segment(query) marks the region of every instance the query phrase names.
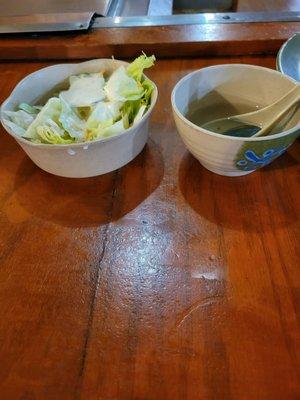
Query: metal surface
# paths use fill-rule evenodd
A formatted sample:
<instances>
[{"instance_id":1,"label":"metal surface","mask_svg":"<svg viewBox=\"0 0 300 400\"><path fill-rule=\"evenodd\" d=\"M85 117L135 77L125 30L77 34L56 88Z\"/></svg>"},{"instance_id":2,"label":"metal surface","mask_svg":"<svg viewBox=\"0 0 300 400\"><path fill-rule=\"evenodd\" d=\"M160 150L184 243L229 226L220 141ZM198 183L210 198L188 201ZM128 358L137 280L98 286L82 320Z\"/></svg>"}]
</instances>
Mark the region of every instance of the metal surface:
<instances>
[{"instance_id":1,"label":"metal surface","mask_svg":"<svg viewBox=\"0 0 300 400\"><path fill-rule=\"evenodd\" d=\"M0 17L0 34L17 33L22 33L63 31L86 30L89 28L94 12L88 12L86 13L43 14L39 14L28 16Z\"/></svg>"},{"instance_id":2,"label":"metal surface","mask_svg":"<svg viewBox=\"0 0 300 400\"><path fill-rule=\"evenodd\" d=\"M114 17L121 17L152 16L161 16L185 13L197 13L203 11L211 12L212 11L229 11L235 0L112 0L112 2L107 16Z\"/></svg>"},{"instance_id":3,"label":"metal surface","mask_svg":"<svg viewBox=\"0 0 300 400\"><path fill-rule=\"evenodd\" d=\"M95 13L100 16L106 16L112 0L87 0L83 1L77 0L28 0L24 1L16 0L0 0L0 33L6 34L9 33L23 33L46 32L72 31L77 30L85 30L89 28L92 17Z\"/></svg>"},{"instance_id":4,"label":"metal surface","mask_svg":"<svg viewBox=\"0 0 300 400\"><path fill-rule=\"evenodd\" d=\"M112 0L41 0L0 0L0 13L1 17L8 16L29 16L35 14L42 14L79 13L94 12L100 15L106 16L107 14Z\"/></svg>"},{"instance_id":5,"label":"metal surface","mask_svg":"<svg viewBox=\"0 0 300 400\"><path fill-rule=\"evenodd\" d=\"M187 14L203 12L224 12L232 10L234 4L234 0L173 0L173 13L176 14L183 14L181 13Z\"/></svg>"},{"instance_id":6,"label":"metal surface","mask_svg":"<svg viewBox=\"0 0 300 400\"><path fill-rule=\"evenodd\" d=\"M229 11L235 1L233 0L112 0L107 16L112 17L120 17L153 16L171 16L172 14L191 13L198 13L202 11L210 12L215 11Z\"/></svg>"},{"instance_id":7,"label":"metal surface","mask_svg":"<svg viewBox=\"0 0 300 400\"><path fill-rule=\"evenodd\" d=\"M173 10L173 6L174 0L150 0L149 3L148 12L148 16L155 16L172 15Z\"/></svg>"},{"instance_id":8,"label":"metal surface","mask_svg":"<svg viewBox=\"0 0 300 400\"><path fill-rule=\"evenodd\" d=\"M182 25L214 24L248 23L265 22L296 22L300 21L300 12L254 12L250 13L244 12L242 13L236 12L234 13L218 13L188 14L164 16L151 16L129 17L116 17L96 18L93 24L93 28L132 27L155 26Z\"/></svg>"},{"instance_id":9,"label":"metal surface","mask_svg":"<svg viewBox=\"0 0 300 400\"><path fill-rule=\"evenodd\" d=\"M148 15L148 9L150 0L112 0L108 11L107 16L111 17L120 16L144 16ZM155 0L162 4L169 0Z\"/></svg>"},{"instance_id":10,"label":"metal surface","mask_svg":"<svg viewBox=\"0 0 300 400\"><path fill-rule=\"evenodd\" d=\"M95 28L126 27L207 24L224 24L239 23L300 21L300 11L274 12L240 12L218 13L194 13L202 7L229 7L233 0L199 0L195 1L187 0L87 0L83 1L73 0L31 0L22 1L18 0L0 0L0 34L15 33L44 32L87 30L91 25ZM92 23L91 21L94 14L98 17ZM184 14L175 14L180 11Z\"/></svg>"}]
</instances>

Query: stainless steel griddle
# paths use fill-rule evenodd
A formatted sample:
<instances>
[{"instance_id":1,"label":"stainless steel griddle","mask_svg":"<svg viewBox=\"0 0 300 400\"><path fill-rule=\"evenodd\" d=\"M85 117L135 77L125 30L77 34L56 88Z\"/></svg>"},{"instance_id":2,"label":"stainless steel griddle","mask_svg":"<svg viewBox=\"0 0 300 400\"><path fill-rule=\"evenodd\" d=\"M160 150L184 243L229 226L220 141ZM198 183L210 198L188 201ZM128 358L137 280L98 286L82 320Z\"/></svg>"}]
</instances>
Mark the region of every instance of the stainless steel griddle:
<instances>
[{"instance_id":1,"label":"stainless steel griddle","mask_svg":"<svg viewBox=\"0 0 300 400\"><path fill-rule=\"evenodd\" d=\"M235 0L198 0L194 1L188 0L0 0L0 34L75 31L82 31L91 28L98 29L102 28L152 26L157 26L201 24L222 24L291 21L300 21L300 11L278 12L234 12ZM201 13L201 4L204 8Z\"/></svg>"},{"instance_id":2,"label":"stainless steel griddle","mask_svg":"<svg viewBox=\"0 0 300 400\"><path fill-rule=\"evenodd\" d=\"M0 33L44 32L49 32L77 30L84 30L89 28L93 16L96 15L105 17L108 13L112 0L85 0L83 1L73 0L0 0Z\"/></svg>"}]
</instances>

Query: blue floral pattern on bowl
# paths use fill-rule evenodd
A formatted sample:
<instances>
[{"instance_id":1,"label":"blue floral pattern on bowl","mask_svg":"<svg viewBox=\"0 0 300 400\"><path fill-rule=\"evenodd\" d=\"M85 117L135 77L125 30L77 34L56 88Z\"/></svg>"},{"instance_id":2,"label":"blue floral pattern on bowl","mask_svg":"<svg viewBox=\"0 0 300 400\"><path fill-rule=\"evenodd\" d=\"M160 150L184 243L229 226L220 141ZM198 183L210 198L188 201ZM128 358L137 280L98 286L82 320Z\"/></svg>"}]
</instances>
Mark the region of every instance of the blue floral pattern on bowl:
<instances>
[{"instance_id":1,"label":"blue floral pattern on bowl","mask_svg":"<svg viewBox=\"0 0 300 400\"><path fill-rule=\"evenodd\" d=\"M267 140L259 141L245 141L237 153L235 159L235 165L237 169L245 172L249 171L253 171L258 169L270 163L285 152L289 147L297 138L300 134L300 129L298 129L288 135Z\"/></svg>"},{"instance_id":2,"label":"blue floral pattern on bowl","mask_svg":"<svg viewBox=\"0 0 300 400\"><path fill-rule=\"evenodd\" d=\"M269 149L264 152L261 156L257 154L254 150L246 150L244 153L244 157L238 161L236 163L239 168L245 170L245 171L249 171L257 169L266 165L273 161L273 160L279 156L284 153L289 146L283 146L276 149Z\"/></svg>"}]
</instances>

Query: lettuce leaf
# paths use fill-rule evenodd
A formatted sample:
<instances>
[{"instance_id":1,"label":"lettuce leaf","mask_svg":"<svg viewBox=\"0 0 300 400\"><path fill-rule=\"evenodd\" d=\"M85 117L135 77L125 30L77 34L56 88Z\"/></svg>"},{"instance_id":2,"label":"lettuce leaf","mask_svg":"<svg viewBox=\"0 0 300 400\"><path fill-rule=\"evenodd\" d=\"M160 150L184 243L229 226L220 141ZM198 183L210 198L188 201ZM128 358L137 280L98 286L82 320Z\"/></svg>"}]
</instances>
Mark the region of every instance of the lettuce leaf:
<instances>
[{"instance_id":1,"label":"lettuce leaf","mask_svg":"<svg viewBox=\"0 0 300 400\"><path fill-rule=\"evenodd\" d=\"M63 133L63 135L60 134L59 130L55 129L55 127L47 125L43 125L45 126L38 126L37 129L38 139L35 139L35 142L39 143L52 144L69 144L74 143L74 139L71 138L67 133Z\"/></svg>"},{"instance_id":2,"label":"lettuce leaf","mask_svg":"<svg viewBox=\"0 0 300 400\"><path fill-rule=\"evenodd\" d=\"M123 119L120 120L116 122L112 125L103 129L101 133L101 130L98 138L103 137L107 137L116 135L125 131L125 129Z\"/></svg>"},{"instance_id":3,"label":"lettuce leaf","mask_svg":"<svg viewBox=\"0 0 300 400\"><path fill-rule=\"evenodd\" d=\"M37 131L37 126L42 126L49 125L49 121L53 121L55 123L59 126L59 119L62 107L60 99L56 98L50 98L34 120L27 129L23 136L26 138L36 140L34 139L39 139L39 135Z\"/></svg>"},{"instance_id":4,"label":"lettuce leaf","mask_svg":"<svg viewBox=\"0 0 300 400\"><path fill-rule=\"evenodd\" d=\"M129 125L130 127L133 123L134 119L138 112L142 103L142 100L137 100L133 101L129 101L125 102L121 109L122 115L123 117L126 116Z\"/></svg>"},{"instance_id":5,"label":"lettuce leaf","mask_svg":"<svg viewBox=\"0 0 300 400\"><path fill-rule=\"evenodd\" d=\"M89 130L86 137L86 140L89 141L95 140L100 138L104 138L112 136L114 136L123 132L126 130L126 120L127 119L123 118L109 126L105 127L101 126L95 129Z\"/></svg>"},{"instance_id":6,"label":"lettuce leaf","mask_svg":"<svg viewBox=\"0 0 300 400\"><path fill-rule=\"evenodd\" d=\"M142 55L136 58L127 68L127 74L133 78L138 82L141 82L144 69L149 68L153 66L155 61L156 60L154 55L148 57L144 54L142 54Z\"/></svg>"},{"instance_id":7,"label":"lettuce leaf","mask_svg":"<svg viewBox=\"0 0 300 400\"><path fill-rule=\"evenodd\" d=\"M28 113L22 110L17 110L19 111L6 111L5 113L13 123L26 130L34 120L35 118L36 117L31 114L28 114Z\"/></svg>"},{"instance_id":8,"label":"lettuce leaf","mask_svg":"<svg viewBox=\"0 0 300 400\"><path fill-rule=\"evenodd\" d=\"M9 120L5 119L4 120L5 125L9 127L12 131L14 133L18 136L23 137L26 131L26 130L13 122Z\"/></svg>"},{"instance_id":9,"label":"lettuce leaf","mask_svg":"<svg viewBox=\"0 0 300 400\"><path fill-rule=\"evenodd\" d=\"M61 102L61 112L59 117L59 121L64 129L70 136L72 138L79 140L83 139L85 132L84 134L85 126L85 121L81 120L78 116L72 109L66 101L62 98L60 98Z\"/></svg>"},{"instance_id":10,"label":"lettuce leaf","mask_svg":"<svg viewBox=\"0 0 300 400\"><path fill-rule=\"evenodd\" d=\"M124 102L128 100L136 100L142 97L144 92L142 85L138 83L135 79L131 77L127 74L124 66L120 66L117 70L116 69L110 77L104 88L104 89L109 101L114 102L120 102L118 101Z\"/></svg>"},{"instance_id":11,"label":"lettuce leaf","mask_svg":"<svg viewBox=\"0 0 300 400\"><path fill-rule=\"evenodd\" d=\"M151 96L154 89L154 84L150 81L146 79L146 80L143 81L142 84L144 90L144 94L143 98L145 103L147 106L150 105L151 101Z\"/></svg>"},{"instance_id":12,"label":"lettuce leaf","mask_svg":"<svg viewBox=\"0 0 300 400\"><path fill-rule=\"evenodd\" d=\"M86 123L87 129L94 129L100 127L107 127L113 124L116 120L120 118L121 115L120 108L122 104L121 102L99 102L96 106L90 115Z\"/></svg>"},{"instance_id":13,"label":"lettuce leaf","mask_svg":"<svg viewBox=\"0 0 300 400\"><path fill-rule=\"evenodd\" d=\"M147 108L147 106L145 105L141 105L141 106L138 111L134 118L133 122L133 126L137 124L142 118Z\"/></svg>"},{"instance_id":14,"label":"lettuce leaf","mask_svg":"<svg viewBox=\"0 0 300 400\"><path fill-rule=\"evenodd\" d=\"M105 93L103 89L105 84L104 78L102 73L93 73L89 74L82 74L74 76L69 77L70 85L69 89L60 93L60 97L63 99L73 107L86 107L98 102L105 98Z\"/></svg>"},{"instance_id":15,"label":"lettuce leaf","mask_svg":"<svg viewBox=\"0 0 300 400\"><path fill-rule=\"evenodd\" d=\"M42 106L32 106L26 103L22 103L18 106L19 110L22 110L30 114L31 114L35 115L39 113L42 108Z\"/></svg>"},{"instance_id":16,"label":"lettuce leaf","mask_svg":"<svg viewBox=\"0 0 300 400\"><path fill-rule=\"evenodd\" d=\"M126 116L129 126L137 124L141 119L144 114L151 103L151 96L154 89L154 84L147 79L143 80L142 79L142 72L144 67L153 65L155 58L154 56L150 57L144 55L136 59L127 69L127 73L131 66L131 72L137 79L141 79L141 83L140 84L143 89L143 95L140 99L136 100L130 100L125 102L121 109L123 116Z\"/></svg>"},{"instance_id":17,"label":"lettuce leaf","mask_svg":"<svg viewBox=\"0 0 300 400\"><path fill-rule=\"evenodd\" d=\"M127 117L129 124L129 126L137 124L145 113L151 103L151 97L154 87L154 86L149 80L145 80L142 84L144 89L144 94L142 98L138 100L125 102L121 109L122 115Z\"/></svg>"}]
</instances>

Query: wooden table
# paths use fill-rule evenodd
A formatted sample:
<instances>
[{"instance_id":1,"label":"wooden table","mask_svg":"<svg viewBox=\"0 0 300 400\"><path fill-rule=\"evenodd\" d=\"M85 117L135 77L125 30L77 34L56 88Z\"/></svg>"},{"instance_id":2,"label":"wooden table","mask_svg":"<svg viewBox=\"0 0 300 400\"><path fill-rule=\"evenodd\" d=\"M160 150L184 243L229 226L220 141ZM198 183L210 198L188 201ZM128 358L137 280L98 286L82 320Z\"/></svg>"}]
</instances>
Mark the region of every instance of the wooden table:
<instances>
[{"instance_id":1,"label":"wooden table","mask_svg":"<svg viewBox=\"0 0 300 400\"><path fill-rule=\"evenodd\" d=\"M170 109L170 93L173 86L183 75L195 69L213 64L232 62L250 63L272 67L276 66L274 57L161 60L149 74L159 87L160 95L152 120L150 139L144 151L131 163L118 171L92 179L65 179L47 174L34 165L14 141L1 129L0 141L0 399L8 400L295 400L300 398L299 371L299 305L300 301L299 246L299 141L283 156L261 171L239 178L222 177L206 171L186 150L175 129ZM0 64L0 96L2 101L22 77L47 63L20 63Z\"/></svg>"},{"instance_id":2,"label":"wooden table","mask_svg":"<svg viewBox=\"0 0 300 400\"><path fill-rule=\"evenodd\" d=\"M154 54L158 57L178 57L237 56L255 54L277 54L282 44L300 30L300 22L270 22L266 23L247 23L182 25L124 28L106 28L92 29L87 33L44 34L32 35L0 35L0 60L64 60L101 58L114 56L116 58L134 58L140 55L142 49L147 54Z\"/></svg>"}]
</instances>

